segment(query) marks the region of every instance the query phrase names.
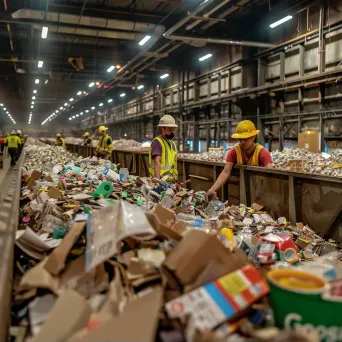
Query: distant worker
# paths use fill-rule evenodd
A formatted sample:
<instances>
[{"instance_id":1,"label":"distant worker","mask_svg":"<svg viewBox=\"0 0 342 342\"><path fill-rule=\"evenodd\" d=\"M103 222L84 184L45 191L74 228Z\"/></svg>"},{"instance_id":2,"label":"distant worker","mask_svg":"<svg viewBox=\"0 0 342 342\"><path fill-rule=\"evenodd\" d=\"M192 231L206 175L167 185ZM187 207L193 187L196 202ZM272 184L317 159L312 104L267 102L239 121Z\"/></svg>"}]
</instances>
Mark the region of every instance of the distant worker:
<instances>
[{"instance_id":1,"label":"distant worker","mask_svg":"<svg viewBox=\"0 0 342 342\"><path fill-rule=\"evenodd\" d=\"M99 158L106 159L110 159L112 153L113 145L112 139L108 134L107 132L108 128L104 126L100 126L98 129L98 134L99 132L100 138L96 149L96 153L95 155Z\"/></svg>"},{"instance_id":2,"label":"distant worker","mask_svg":"<svg viewBox=\"0 0 342 342\"><path fill-rule=\"evenodd\" d=\"M22 131L21 130L17 130L17 135L21 141L21 144L18 151L18 152L20 156L25 142L25 141L22 135Z\"/></svg>"},{"instance_id":3,"label":"distant worker","mask_svg":"<svg viewBox=\"0 0 342 342\"><path fill-rule=\"evenodd\" d=\"M66 148L65 141L62 137L60 133L59 132L56 136L56 139L55 146L60 146L64 148Z\"/></svg>"},{"instance_id":4,"label":"distant worker","mask_svg":"<svg viewBox=\"0 0 342 342\"><path fill-rule=\"evenodd\" d=\"M5 144L8 148L8 151L10 155L11 159L11 166L13 166L15 165L19 155L18 153L21 145L21 140L16 134L15 130L12 130L10 135L5 139Z\"/></svg>"},{"instance_id":5,"label":"distant worker","mask_svg":"<svg viewBox=\"0 0 342 342\"><path fill-rule=\"evenodd\" d=\"M177 182L178 177L177 162L177 148L175 143L172 139L174 138L174 133L177 127L175 120L171 115L165 115L160 119L158 127L161 127L161 135L153 139L150 147L149 158L149 172L152 177L159 179L163 179L169 182Z\"/></svg>"},{"instance_id":6,"label":"distant worker","mask_svg":"<svg viewBox=\"0 0 342 342\"><path fill-rule=\"evenodd\" d=\"M255 142L256 138L260 131L256 129L254 123L249 120L244 120L239 123L236 128L236 132L232 136L233 139L238 139L240 142L233 147L228 153L225 166L215 183L207 193L207 198L212 198L218 189L222 187L227 181L231 174L234 164L240 165L259 166L268 168L272 168L272 158L269 151L261 145Z\"/></svg>"},{"instance_id":7,"label":"distant worker","mask_svg":"<svg viewBox=\"0 0 342 342\"><path fill-rule=\"evenodd\" d=\"M85 132L84 134L84 138L83 145L86 146L87 146L91 145L92 139L91 140L89 132Z\"/></svg>"}]
</instances>

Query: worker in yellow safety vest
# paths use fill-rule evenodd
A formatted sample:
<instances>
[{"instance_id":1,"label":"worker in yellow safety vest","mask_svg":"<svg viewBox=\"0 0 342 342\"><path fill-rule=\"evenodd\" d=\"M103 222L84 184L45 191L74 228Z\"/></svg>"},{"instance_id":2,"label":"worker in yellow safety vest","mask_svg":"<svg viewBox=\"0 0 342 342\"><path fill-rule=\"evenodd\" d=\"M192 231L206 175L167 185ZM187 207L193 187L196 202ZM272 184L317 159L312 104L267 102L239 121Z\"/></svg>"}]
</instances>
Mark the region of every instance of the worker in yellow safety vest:
<instances>
[{"instance_id":1,"label":"worker in yellow safety vest","mask_svg":"<svg viewBox=\"0 0 342 342\"><path fill-rule=\"evenodd\" d=\"M231 175L231 172L235 164L240 165L259 166L268 168L272 168L272 159L269 151L260 144L255 143L256 137L261 130L257 130L253 122L249 120L243 120L236 126L236 131L232 136L233 139L238 139L239 143L234 145L234 147L228 153L225 166L215 183L207 193L207 198L209 199L215 196L216 191L223 186Z\"/></svg>"},{"instance_id":2,"label":"worker in yellow safety vest","mask_svg":"<svg viewBox=\"0 0 342 342\"><path fill-rule=\"evenodd\" d=\"M90 136L89 132L85 132L84 134L84 138L83 145L85 146L89 146L91 144L92 140L90 137Z\"/></svg>"},{"instance_id":3,"label":"worker in yellow safety vest","mask_svg":"<svg viewBox=\"0 0 342 342\"><path fill-rule=\"evenodd\" d=\"M98 129L98 134L99 132L100 138L96 149L96 153L95 155L99 158L106 159L110 159L112 152L113 146L112 139L108 134L107 132L108 128L104 126L100 126Z\"/></svg>"},{"instance_id":4,"label":"worker in yellow safety vest","mask_svg":"<svg viewBox=\"0 0 342 342\"><path fill-rule=\"evenodd\" d=\"M16 134L15 130L13 130L9 136L5 138L5 144L8 148L8 151L10 155L11 159L11 166L13 166L15 165L18 158L18 155L19 149L21 145L21 140Z\"/></svg>"},{"instance_id":5,"label":"worker in yellow safety vest","mask_svg":"<svg viewBox=\"0 0 342 342\"><path fill-rule=\"evenodd\" d=\"M60 133L59 132L56 136L56 139L55 146L60 146L64 148L66 148L65 141L62 137Z\"/></svg>"},{"instance_id":6,"label":"worker in yellow safety vest","mask_svg":"<svg viewBox=\"0 0 342 342\"><path fill-rule=\"evenodd\" d=\"M171 115L165 115L160 119L158 127L161 127L161 135L153 139L150 147L149 156L149 172L151 176L160 179L166 180L170 182L177 182L178 177L177 162L177 148L175 143L172 139L174 138L174 133L177 127L178 127L174 119Z\"/></svg>"}]
</instances>

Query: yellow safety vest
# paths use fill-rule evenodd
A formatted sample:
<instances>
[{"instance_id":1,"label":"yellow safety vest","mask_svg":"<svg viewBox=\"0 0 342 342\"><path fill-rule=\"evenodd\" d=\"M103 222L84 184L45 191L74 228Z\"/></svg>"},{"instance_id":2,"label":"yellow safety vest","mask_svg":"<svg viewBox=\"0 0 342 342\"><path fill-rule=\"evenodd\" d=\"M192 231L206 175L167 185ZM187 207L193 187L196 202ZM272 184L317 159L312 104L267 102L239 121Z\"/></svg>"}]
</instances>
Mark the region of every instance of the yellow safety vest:
<instances>
[{"instance_id":1,"label":"yellow safety vest","mask_svg":"<svg viewBox=\"0 0 342 342\"><path fill-rule=\"evenodd\" d=\"M100 153L101 154L111 154L112 152L113 147L113 143L112 143L108 145L107 142L109 137L111 140L112 141L111 137L108 134L104 136L101 136L97 146L96 151ZM107 148L108 150L108 152L100 152L99 150L100 148L104 149Z\"/></svg>"},{"instance_id":2,"label":"yellow safety vest","mask_svg":"<svg viewBox=\"0 0 342 342\"><path fill-rule=\"evenodd\" d=\"M18 148L20 144L21 146L21 141L19 137L15 135L11 135L6 138L5 143L7 143L8 148Z\"/></svg>"},{"instance_id":3,"label":"yellow safety vest","mask_svg":"<svg viewBox=\"0 0 342 342\"><path fill-rule=\"evenodd\" d=\"M65 141L63 138L60 138L58 141L56 138L56 146L60 146L64 148L66 148Z\"/></svg>"},{"instance_id":4,"label":"yellow safety vest","mask_svg":"<svg viewBox=\"0 0 342 342\"><path fill-rule=\"evenodd\" d=\"M152 142L150 147L149 156L149 173L153 178L155 174L154 168L154 164L152 158L152 145L155 140L159 142L162 148L161 161L161 167L160 174L161 178L166 175L170 175L168 181L177 181L178 177L177 162L177 148L175 142L169 139L170 145L166 140L160 136L155 138Z\"/></svg>"},{"instance_id":5,"label":"yellow safety vest","mask_svg":"<svg viewBox=\"0 0 342 342\"><path fill-rule=\"evenodd\" d=\"M243 155L243 153L239 144L236 144L234 147L235 152L236 150L237 159L237 163L238 165L242 165L259 166L259 155L260 151L264 148L262 145L258 144L256 144L253 154L250 157L247 163L246 164Z\"/></svg>"}]
</instances>

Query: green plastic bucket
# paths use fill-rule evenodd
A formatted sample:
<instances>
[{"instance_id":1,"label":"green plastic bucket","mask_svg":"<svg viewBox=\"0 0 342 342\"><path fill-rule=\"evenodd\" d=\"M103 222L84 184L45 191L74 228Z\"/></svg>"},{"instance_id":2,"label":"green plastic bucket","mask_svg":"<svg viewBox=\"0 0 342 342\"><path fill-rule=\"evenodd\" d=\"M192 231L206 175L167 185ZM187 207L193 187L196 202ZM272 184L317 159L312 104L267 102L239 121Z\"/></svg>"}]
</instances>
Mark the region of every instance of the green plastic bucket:
<instances>
[{"instance_id":1,"label":"green plastic bucket","mask_svg":"<svg viewBox=\"0 0 342 342\"><path fill-rule=\"evenodd\" d=\"M290 269L271 270L267 275L270 286L270 302L274 312L274 316L276 325L281 328L309 331L316 331L319 337L321 342L342 342L342 302L335 302L327 300L323 300L321 296L325 289L325 279L302 271ZM296 288L285 286L278 281L280 277L291 277L304 280L308 279L317 281L317 288L312 289Z\"/></svg>"}]
</instances>

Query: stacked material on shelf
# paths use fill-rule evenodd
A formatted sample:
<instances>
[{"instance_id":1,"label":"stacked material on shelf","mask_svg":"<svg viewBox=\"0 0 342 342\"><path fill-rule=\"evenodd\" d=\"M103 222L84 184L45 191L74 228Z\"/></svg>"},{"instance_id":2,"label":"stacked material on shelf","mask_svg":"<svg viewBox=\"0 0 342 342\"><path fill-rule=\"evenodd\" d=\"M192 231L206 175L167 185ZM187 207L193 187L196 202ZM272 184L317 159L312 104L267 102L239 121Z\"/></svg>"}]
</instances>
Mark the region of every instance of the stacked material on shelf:
<instances>
[{"instance_id":1,"label":"stacked material on shelf","mask_svg":"<svg viewBox=\"0 0 342 342\"><path fill-rule=\"evenodd\" d=\"M180 153L179 156L180 158L185 159L209 161L220 162L225 162L227 157L228 151L219 150L215 150L213 151L206 152L200 153Z\"/></svg>"},{"instance_id":2,"label":"stacked material on shelf","mask_svg":"<svg viewBox=\"0 0 342 342\"><path fill-rule=\"evenodd\" d=\"M333 332L340 335L341 286L342 272L340 264L339 245L333 241L325 241L302 223L289 223L284 217L276 218L269 214L261 202L253 203L251 207L230 205L215 199L207 203L204 192L188 191L183 184L167 184L154 179L127 176L119 171L115 164L94 158L61 159L50 169L31 164L32 148L27 155L26 172L22 176L20 223L16 237L15 281L12 308L12 325L21 330L26 341L36 342L41 341L212 341L322 341ZM301 324L310 325L310 331L298 329Z\"/></svg>"},{"instance_id":3,"label":"stacked material on shelf","mask_svg":"<svg viewBox=\"0 0 342 342\"><path fill-rule=\"evenodd\" d=\"M273 164L275 168L284 169L291 169L291 161L302 161L302 172L306 172L314 174L318 174L337 177L342 177L342 150L336 150L330 153L315 153L309 152L304 149L284 149L282 152L278 151L272 152Z\"/></svg>"}]
</instances>

